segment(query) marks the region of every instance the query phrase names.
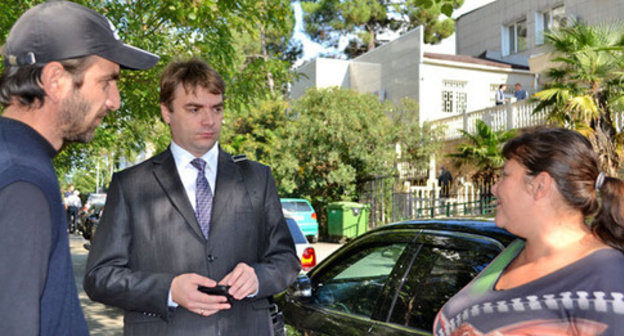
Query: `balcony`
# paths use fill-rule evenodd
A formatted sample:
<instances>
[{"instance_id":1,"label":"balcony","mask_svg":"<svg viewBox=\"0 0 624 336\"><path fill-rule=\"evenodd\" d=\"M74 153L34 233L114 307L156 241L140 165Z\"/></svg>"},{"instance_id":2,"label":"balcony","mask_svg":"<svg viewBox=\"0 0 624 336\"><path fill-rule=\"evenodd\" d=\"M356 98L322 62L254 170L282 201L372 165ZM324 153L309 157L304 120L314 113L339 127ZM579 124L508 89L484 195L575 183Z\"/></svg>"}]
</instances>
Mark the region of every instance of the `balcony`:
<instances>
[{"instance_id":1,"label":"balcony","mask_svg":"<svg viewBox=\"0 0 624 336\"><path fill-rule=\"evenodd\" d=\"M482 120L495 131L504 130L517 129L541 125L546 123L547 112L543 110L537 113L532 112L538 103L536 102L521 101L469 112L462 115L453 116L433 121L433 127L445 126L444 140L454 140L462 138L463 134L459 130L464 130L471 134L476 132L475 120Z\"/></svg>"}]
</instances>

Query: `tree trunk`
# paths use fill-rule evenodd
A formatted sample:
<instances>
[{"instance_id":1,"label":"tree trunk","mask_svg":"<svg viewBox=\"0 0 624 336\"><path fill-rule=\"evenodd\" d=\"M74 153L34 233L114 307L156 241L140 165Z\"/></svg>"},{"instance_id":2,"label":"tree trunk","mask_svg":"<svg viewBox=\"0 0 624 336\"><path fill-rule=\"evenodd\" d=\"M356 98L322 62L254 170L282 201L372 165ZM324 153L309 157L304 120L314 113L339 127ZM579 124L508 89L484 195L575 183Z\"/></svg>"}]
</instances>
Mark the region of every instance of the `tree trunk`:
<instances>
[{"instance_id":1,"label":"tree trunk","mask_svg":"<svg viewBox=\"0 0 624 336\"><path fill-rule=\"evenodd\" d=\"M266 39L265 30L263 25L261 25L260 28L260 34L262 53L263 58L265 62L265 66L268 61L269 61L269 57L266 46ZM267 83L271 94L274 94L274 81L272 73L268 70L266 75L267 79Z\"/></svg>"},{"instance_id":2,"label":"tree trunk","mask_svg":"<svg viewBox=\"0 0 624 336\"><path fill-rule=\"evenodd\" d=\"M368 51L370 51L374 49L375 48L375 44L376 36L374 29L375 28L370 25L366 25L369 35Z\"/></svg>"},{"instance_id":3,"label":"tree trunk","mask_svg":"<svg viewBox=\"0 0 624 336\"><path fill-rule=\"evenodd\" d=\"M615 140L610 137L602 130L599 128L588 137L598 157L599 162L598 162L600 170L611 176L617 176L618 171L620 164L620 156L617 151Z\"/></svg>"}]
</instances>

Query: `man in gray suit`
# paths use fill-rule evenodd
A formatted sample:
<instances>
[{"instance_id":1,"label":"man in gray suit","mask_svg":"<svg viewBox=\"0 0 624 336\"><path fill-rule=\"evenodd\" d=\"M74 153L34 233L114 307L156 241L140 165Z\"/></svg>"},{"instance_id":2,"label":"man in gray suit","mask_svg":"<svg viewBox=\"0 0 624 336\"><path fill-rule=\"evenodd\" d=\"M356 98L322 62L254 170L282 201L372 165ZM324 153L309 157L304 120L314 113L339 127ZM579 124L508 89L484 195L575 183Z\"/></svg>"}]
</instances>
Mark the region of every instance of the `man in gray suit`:
<instances>
[{"instance_id":1,"label":"man in gray suit","mask_svg":"<svg viewBox=\"0 0 624 336\"><path fill-rule=\"evenodd\" d=\"M223 116L225 85L220 75L199 58L170 64L163 72L160 85L161 114L164 120L170 126L172 141L168 149L143 163L115 174L110 185L104 213L93 241L83 286L91 299L124 309L124 334L129 335L273 335L269 297L285 289L297 276L300 266L290 234L284 220L273 177L269 168L258 163L234 158L219 148L218 142ZM230 302L225 296L204 294L198 290L198 286L213 287L218 284L229 286Z\"/></svg>"}]
</instances>

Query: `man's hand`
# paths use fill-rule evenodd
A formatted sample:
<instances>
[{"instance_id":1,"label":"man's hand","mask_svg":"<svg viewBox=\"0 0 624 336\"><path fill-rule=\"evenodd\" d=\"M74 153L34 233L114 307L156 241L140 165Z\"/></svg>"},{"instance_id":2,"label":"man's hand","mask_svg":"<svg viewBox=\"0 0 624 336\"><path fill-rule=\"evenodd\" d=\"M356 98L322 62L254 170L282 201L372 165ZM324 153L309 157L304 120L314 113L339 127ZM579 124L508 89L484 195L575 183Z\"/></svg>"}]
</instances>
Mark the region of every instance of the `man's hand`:
<instances>
[{"instance_id":1,"label":"man's hand","mask_svg":"<svg viewBox=\"0 0 624 336\"><path fill-rule=\"evenodd\" d=\"M230 286L229 293L237 300L241 300L258 291L258 280L254 269L245 263L240 263L218 283L221 284Z\"/></svg>"},{"instance_id":2,"label":"man's hand","mask_svg":"<svg viewBox=\"0 0 624 336\"><path fill-rule=\"evenodd\" d=\"M190 311L203 316L208 316L225 309L231 309L226 297L218 295L210 295L203 293L198 290L198 286L214 287L217 283L212 279L193 273L188 273L177 276L173 279L170 290L172 300Z\"/></svg>"}]
</instances>

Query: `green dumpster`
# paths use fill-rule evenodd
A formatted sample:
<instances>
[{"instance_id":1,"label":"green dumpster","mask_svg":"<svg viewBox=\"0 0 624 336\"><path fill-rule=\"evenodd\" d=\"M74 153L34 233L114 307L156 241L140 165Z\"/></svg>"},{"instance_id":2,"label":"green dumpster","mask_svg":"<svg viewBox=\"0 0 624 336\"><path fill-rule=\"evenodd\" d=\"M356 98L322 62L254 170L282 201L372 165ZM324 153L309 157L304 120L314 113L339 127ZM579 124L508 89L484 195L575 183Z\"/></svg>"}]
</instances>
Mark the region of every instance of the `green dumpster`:
<instances>
[{"instance_id":1,"label":"green dumpster","mask_svg":"<svg viewBox=\"0 0 624 336\"><path fill-rule=\"evenodd\" d=\"M336 238L340 238L344 237L348 238L352 238L364 233L367 231L370 206L365 204L361 204L353 202L334 202L327 205L328 219L328 233L330 237Z\"/></svg>"}]
</instances>

